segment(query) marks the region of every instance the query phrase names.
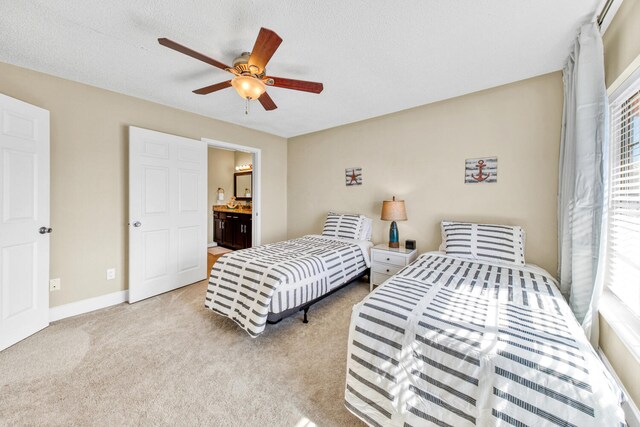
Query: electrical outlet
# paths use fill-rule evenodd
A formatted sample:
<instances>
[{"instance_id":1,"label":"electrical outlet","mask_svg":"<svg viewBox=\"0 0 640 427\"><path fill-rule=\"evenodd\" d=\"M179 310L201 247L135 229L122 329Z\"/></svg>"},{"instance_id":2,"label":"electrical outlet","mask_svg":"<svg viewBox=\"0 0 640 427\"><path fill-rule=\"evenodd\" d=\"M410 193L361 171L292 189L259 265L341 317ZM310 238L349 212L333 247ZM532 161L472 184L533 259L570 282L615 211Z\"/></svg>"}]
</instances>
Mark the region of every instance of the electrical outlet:
<instances>
[{"instance_id":1,"label":"electrical outlet","mask_svg":"<svg viewBox=\"0 0 640 427\"><path fill-rule=\"evenodd\" d=\"M114 280L116 277L116 270L115 268L111 268L106 270L106 280Z\"/></svg>"},{"instance_id":2,"label":"electrical outlet","mask_svg":"<svg viewBox=\"0 0 640 427\"><path fill-rule=\"evenodd\" d=\"M61 280L60 278L50 279L50 291L57 291L61 289Z\"/></svg>"}]
</instances>

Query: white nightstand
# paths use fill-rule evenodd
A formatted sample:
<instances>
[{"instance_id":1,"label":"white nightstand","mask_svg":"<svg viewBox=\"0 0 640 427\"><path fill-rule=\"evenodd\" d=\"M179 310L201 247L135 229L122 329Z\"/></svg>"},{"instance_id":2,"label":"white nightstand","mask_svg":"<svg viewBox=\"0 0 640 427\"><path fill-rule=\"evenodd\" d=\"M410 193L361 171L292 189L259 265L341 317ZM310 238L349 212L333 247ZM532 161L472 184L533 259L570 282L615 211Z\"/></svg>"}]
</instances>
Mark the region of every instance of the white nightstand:
<instances>
[{"instance_id":1,"label":"white nightstand","mask_svg":"<svg viewBox=\"0 0 640 427\"><path fill-rule=\"evenodd\" d=\"M376 286L380 285L407 265L414 261L417 257L417 249L406 249L403 245L399 248L389 248L388 244L380 244L375 246L371 250L370 292Z\"/></svg>"}]
</instances>

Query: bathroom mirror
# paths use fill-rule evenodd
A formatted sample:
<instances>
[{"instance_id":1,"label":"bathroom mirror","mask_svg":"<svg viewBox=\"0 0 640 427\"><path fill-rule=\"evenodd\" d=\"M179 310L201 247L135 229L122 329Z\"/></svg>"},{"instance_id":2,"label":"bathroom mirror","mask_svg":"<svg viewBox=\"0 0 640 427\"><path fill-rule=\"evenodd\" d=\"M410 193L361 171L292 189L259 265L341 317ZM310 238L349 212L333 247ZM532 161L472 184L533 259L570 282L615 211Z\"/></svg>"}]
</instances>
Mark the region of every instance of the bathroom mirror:
<instances>
[{"instance_id":1,"label":"bathroom mirror","mask_svg":"<svg viewBox=\"0 0 640 427\"><path fill-rule=\"evenodd\" d=\"M234 174L234 194L237 200L251 200L252 196L252 171L246 172L238 172Z\"/></svg>"}]
</instances>

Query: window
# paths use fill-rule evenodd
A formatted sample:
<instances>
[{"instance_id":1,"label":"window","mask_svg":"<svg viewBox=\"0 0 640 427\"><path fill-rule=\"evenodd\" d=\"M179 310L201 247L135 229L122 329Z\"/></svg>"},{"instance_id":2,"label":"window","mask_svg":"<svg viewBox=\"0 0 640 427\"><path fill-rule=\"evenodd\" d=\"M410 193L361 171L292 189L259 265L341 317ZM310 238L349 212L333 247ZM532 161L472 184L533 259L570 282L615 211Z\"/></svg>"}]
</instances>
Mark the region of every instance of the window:
<instances>
[{"instance_id":1,"label":"window","mask_svg":"<svg viewBox=\"0 0 640 427\"><path fill-rule=\"evenodd\" d=\"M640 73L636 72L611 101L611 125L610 130L611 138L609 163L609 193L608 208L609 212L608 227L606 283L612 292L638 316L640 316Z\"/></svg>"}]
</instances>

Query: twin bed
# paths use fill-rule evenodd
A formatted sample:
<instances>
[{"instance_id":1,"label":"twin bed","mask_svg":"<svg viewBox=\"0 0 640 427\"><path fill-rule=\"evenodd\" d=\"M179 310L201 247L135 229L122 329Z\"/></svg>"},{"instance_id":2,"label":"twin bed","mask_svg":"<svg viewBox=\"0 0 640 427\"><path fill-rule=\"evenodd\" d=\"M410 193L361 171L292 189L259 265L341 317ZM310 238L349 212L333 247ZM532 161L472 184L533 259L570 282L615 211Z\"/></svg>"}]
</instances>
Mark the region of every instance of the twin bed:
<instances>
[{"instance_id":1,"label":"twin bed","mask_svg":"<svg viewBox=\"0 0 640 427\"><path fill-rule=\"evenodd\" d=\"M340 215L329 213L322 235L310 235L300 238L256 247L226 254L217 260L211 271L204 306L233 320L252 337L256 337L262 333L268 323L275 323L299 311L304 311L304 322L307 323L307 313L311 305L366 274L370 266L369 255L370 250L371 220L359 215Z\"/></svg>"},{"instance_id":2,"label":"twin bed","mask_svg":"<svg viewBox=\"0 0 640 427\"><path fill-rule=\"evenodd\" d=\"M251 336L256 337L263 332L267 323L274 323L289 315L302 310L306 320L309 307L322 298L365 274L369 266L368 256L370 243L365 241L317 235L311 235L300 238L224 254L213 266L205 300L206 307L233 320Z\"/></svg>"},{"instance_id":3,"label":"twin bed","mask_svg":"<svg viewBox=\"0 0 640 427\"><path fill-rule=\"evenodd\" d=\"M354 307L349 331L346 377L345 405L357 417L371 426L557 425L562 426L625 425L621 404L624 397L589 343L551 276L540 268L524 263L524 232L519 227L443 222L443 251L426 253L387 281ZM310 236L224 255L213 268L205 306L234 320L252 336L260 335L268 321L301 309L366 272L370 242L362 236L362 223L351 237Z\"/></svg>"},{"instance_id":4,"label":"twin bed","mask_svg":"<svg viewBox=\"0 0 640 427\"><path fill-rule=\"evenodd\" d=\"M550 276L542 269L531 266L514 267L496 263L467 260L440 252L424 254L354 307L349 334L345 403L348 409L367 423L374 426L438 425L442 426L501 425L620 426L625 422L620 406L622 396L595 353Z\"/></svg>"}]
</instances>

